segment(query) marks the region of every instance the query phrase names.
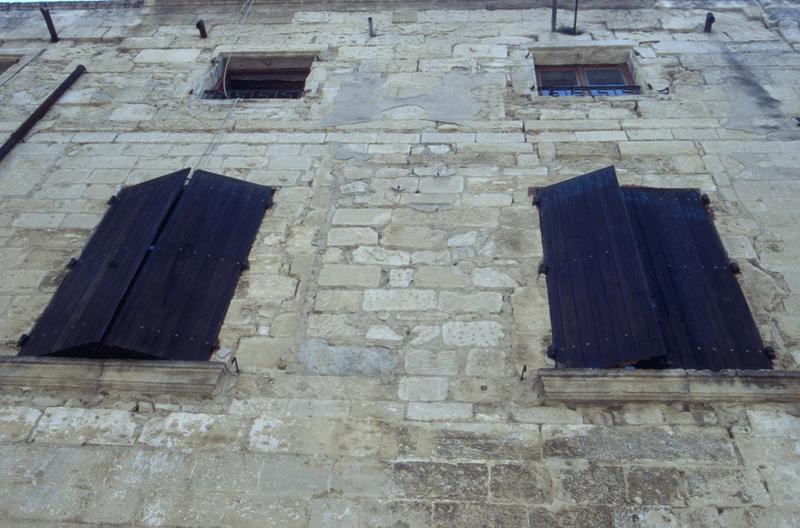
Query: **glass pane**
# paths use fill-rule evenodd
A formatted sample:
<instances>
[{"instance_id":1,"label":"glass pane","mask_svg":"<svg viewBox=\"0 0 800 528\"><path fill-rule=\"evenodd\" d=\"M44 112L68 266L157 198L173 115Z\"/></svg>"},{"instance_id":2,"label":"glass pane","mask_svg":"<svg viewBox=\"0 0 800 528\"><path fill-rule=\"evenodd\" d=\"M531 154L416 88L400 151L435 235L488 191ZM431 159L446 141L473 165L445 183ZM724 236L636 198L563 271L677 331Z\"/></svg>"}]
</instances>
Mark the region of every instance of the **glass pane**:
<instances>
[{"instance_id":1,"label":"glass pane","mask_svg":"<svg viewBox=\"0 0 800 528\"><path fill-rule=\"evenodd\" d=\"M591 69L586 69L585 72L586 78L589 86L623 85L627 84L620 68L593 68Z\"/></svg>"},{"instance_id":2,"label":"glass pane","mask_svg":"<svg viewBox=\"0 0 800 528\"><path fill-rule=\"evenodd\" d=\"M572 70L546 70L540 71L541 87L564 86L577 86L578 84L576 72Z\"/></svg>"}]
</instances>

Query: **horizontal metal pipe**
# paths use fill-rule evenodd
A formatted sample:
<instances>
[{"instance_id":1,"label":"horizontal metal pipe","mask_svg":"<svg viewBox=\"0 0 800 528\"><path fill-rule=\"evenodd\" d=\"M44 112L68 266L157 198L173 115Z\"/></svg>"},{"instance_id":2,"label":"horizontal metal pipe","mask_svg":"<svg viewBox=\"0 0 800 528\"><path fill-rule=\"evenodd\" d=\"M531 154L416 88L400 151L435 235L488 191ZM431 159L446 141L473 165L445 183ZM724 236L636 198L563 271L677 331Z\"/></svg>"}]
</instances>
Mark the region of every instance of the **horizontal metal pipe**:
<instances>
[{"instance_id":1,"label":"horizontal metal pipe","mask_svg":"<svg viewBox=\"0 0 800 528\"><path fill-rule=\"evenodd\" d=\"M86 68L82 65L78 65L72 73L60 84L20 126L20 127L11 134L9 138L0 148L0 162L11 151L16 144L20 142L42 117L46 114L49 109L77 80L82 74L86 72Z\"/></svg>"}]
</instances>

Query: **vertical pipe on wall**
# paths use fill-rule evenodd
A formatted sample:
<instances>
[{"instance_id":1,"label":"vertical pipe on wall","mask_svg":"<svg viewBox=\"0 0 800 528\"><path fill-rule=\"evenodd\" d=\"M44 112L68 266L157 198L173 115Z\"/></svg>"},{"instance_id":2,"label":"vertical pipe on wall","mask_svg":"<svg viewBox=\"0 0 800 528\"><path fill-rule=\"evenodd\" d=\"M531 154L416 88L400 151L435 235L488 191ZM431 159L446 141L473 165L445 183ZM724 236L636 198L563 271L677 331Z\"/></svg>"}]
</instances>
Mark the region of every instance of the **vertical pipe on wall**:
<instances>
[{"instance_id":1,"label":"vertical pipe on wall","mask_svg":"<svg viewBox=\"0 0 800 528\"><path fill-rule=\"evenodd\" d=\"M557 27L557 16L558 4L558 0L552 0L551 24L551 30L552 32L556 32Z\"/></svg>"},{"instance_id":2,"label":"vertical pipe on wall","mask_svg":"<svg viewBox=\"0 0 800 528\"><path fill-rule=\"evenodd\" d=\"M40 8L40 11L46 23L51 38L51 42L55 43L59 41L54 24L53 23L49 10L45 8Z\"/></svg>"}]
</instances>

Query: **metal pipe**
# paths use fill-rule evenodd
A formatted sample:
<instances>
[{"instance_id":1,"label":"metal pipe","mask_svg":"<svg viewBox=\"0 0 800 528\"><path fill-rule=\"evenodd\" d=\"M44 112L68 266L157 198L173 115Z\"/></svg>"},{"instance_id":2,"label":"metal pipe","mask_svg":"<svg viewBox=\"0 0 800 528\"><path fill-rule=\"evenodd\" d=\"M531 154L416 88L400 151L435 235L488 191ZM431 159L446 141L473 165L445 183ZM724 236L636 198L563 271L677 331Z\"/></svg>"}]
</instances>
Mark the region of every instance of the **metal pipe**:
<instances>
[{"instance_id":1,"label":"metal pipe","mask_svg":"<svg viewBox=\"0 0 800 528\"><path fill-rule=\"evenodd\" d=\"M46 23L51 38L51 42L55 43L59 41L59 39L49 11L48 9L44 8L40 8L40 11Z\"/></svg>"},{"instance_id":2,"label":"metal pipe","mask_svg":"<svg viewBox=\"0 0 800 528\"><path fill-rule=\"evenodd\" d=\"M203 20L201 19L196 23L196 27L199 31L201 39L206 39L208 35L207 34L206 28Z\"/></svg>"},{"instance_id":3,"label":"metal pipe","mask_svg":"<svg viewBox=\"0 0 800 528\"><path fill-rule=\"evenodd\" d=\"M551 21L551 30L552 32L556 32L557 28L557 16L558 4L558 0L553 0L552 4Z\"/></svg>"},{"instance_id":4,"label":"metal pipe","mask_svg":"<svg viewBox=\"0 0 800 528\"><path fill-rule=\"evenodd\" d=\"M82 74L86 72L86 68L82 65L78 65L72 73L51 93L17 130L12 133L9 138L0 148L0 162L11 151L16 144L23 140L26 135L47 112L52 105L73 85Z\"/></svg>"},{"instance_id":5,"label":"metal pipe","mask_svg":"<svg viewBox=\"0 0 800 528\"><path fill-rule=\"evenodd\" d=\"M577 24L578 6L579 0L575 0L574 13L573 29L572 33L573 35L577 35Z\"/></svg>"},{"instance_id":6,"label":"metal pipe","mask_svg":"<svg viewBox=\"0 0 800 528\"><path fill-rule=\"evenodd\" d=\"M372 17L368 17L369 32L369 36L371 37L375 37L376 35L373 24L373 19Z\"/></svg>"},{"instance_id":7,"label":"metal pipe","mask_svg":"<svg viewBox=\"0 0 800 528\"><path fill-rule=\"evenodd\" d=\"M713 14L714 13L708 12L706 16L704 28L704 32L706 33L710 33L712 29L712 26L715 21L715 18Z\"/></svg>"}]
</instances>

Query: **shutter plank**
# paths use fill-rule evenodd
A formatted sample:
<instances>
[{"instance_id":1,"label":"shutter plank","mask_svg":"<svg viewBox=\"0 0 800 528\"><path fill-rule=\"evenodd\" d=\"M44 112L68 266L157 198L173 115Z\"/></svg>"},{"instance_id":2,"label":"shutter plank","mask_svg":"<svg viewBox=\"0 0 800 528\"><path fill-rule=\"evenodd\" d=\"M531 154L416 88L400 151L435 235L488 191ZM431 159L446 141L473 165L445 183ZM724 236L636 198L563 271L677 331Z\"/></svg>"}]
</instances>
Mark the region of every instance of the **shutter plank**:
<instances>
[{"instance_id":1,"label":"shutter plank","mask_svg":"<svg viewBox=\"0 0 800 528\"><path fill-rule=\"evenodd\" d=\"M627 206L639 219L635 226L647 267L651 268L648 277L658 308L665 340L669 344L668 359L673 367L718 370L728 368L751 369L770 369L771 364L764 354L760 336L738 282L728 267L729 260L711 218L696 190L631 188L623 190Z\"/></svg>"},{"instance_id":2,"label":"shutter plank","mask_svg":"<svg viewBox=\"0 0 800 528\"><path fill-rule=\"evenodd\" d=\"M89 355L98 354L97 348L122 300L140 268L149 248L179 195L189 170L185 169L138 185L123 189L86 244L76 265L67 275L33 329L20 354L36 356L49 355Z\"/></svg>"},{"instance_id":3,"label":"shutter plank","mask_svg":"<svg viewBox=\"0 0 800 528\"><path fill-rule=\"evenodd\" d=\"M639 257L632 228L625 212L623 199L613 166L539 190L540 211L545 259L548 264L547 282L557 361L565 367L610 367L663 356L665 352L654 307L650 298L645 275Z\"/></svg>"},{"instance_id":4,"label":"shutter plank","mask_svg":"<svg viewBox=\"0 0 800 528\"><path fill-rule=\"evenodd\" d=\"M211 354L230 302L234 294L242 269L273 193L270 188L198 170L192 177L154 249L145 264L135 287L125 301L107 339L108 346L142 353L154 358L182 360L208 360Z\"/></svg>"}]
</instances>

